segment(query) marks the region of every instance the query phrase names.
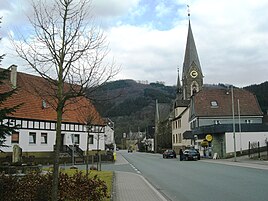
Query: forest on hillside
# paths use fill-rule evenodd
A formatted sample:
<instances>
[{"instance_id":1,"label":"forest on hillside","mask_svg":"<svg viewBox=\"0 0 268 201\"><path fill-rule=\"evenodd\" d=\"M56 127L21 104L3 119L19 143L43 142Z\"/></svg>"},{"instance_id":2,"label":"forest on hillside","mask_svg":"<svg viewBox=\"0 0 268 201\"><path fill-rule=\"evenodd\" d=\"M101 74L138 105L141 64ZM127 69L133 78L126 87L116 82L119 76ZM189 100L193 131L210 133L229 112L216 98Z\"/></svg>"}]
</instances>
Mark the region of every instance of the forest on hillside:
<instances>
[{"instance_id":1,"label":"forest on hillside","mask_svg":"<svg viewBox=\"0 0 268 201\"><path fill-rule=\"evenodd\" d=\"M255 94L257 98L261 108L265 115L267 113L268 109L268 81L265 82L258 85L256 84L245 87L243 88Z\"/></svg>"},{"instance_id":2,"label":"forest on hillside","mask_svg":"<svg viewBox=\"0 0 268 201\"><path fill-rule=\"evenodd\" d=\"M172 103L175 98L175 94L176 86L166 86L161 83L155 83L145 84L139 83L133 80L117 80L119 81L110 82L105 85L93 95L99 97L93 102L97 109L103 117L108 117L115 122L115 136L117 143L121 140L123 133L142 131L145 131L149 126L154 125L155 109L155 102L157 99L159 103L169 103L172 107Z\"/></svg>"}]
</instances>

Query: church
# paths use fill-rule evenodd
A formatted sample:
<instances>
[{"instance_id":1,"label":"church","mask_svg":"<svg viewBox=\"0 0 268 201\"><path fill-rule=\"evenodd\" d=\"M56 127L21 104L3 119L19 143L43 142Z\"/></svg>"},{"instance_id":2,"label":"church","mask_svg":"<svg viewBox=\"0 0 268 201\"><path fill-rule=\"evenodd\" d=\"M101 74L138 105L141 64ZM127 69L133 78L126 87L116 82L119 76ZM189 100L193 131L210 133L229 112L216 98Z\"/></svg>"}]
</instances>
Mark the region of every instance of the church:
<instances>
[{"instance_id":1,"label":"church","mask_svg":"<svg viewBox=\"0 0 268 201\"><path fill-rule=\"evenodd\" d=\"M268 131L268 127L262 123L263 115L256 96L250 92L233 86L217 85L210 85L202 83L204 77L200 63L191 26L191 22L189 17L188 31L181 79L178 71L176 94L176 100L174 100L171 124L172 130L172 147L178 154L180 149L184 150L189 147L193 147L199 150L203 157L211 157L216 153L220 158L232 157L236 152L243 153L247 151L251 143L259 142L260 146L265 146L267 142Z\"/></svg>"}]
</instances>

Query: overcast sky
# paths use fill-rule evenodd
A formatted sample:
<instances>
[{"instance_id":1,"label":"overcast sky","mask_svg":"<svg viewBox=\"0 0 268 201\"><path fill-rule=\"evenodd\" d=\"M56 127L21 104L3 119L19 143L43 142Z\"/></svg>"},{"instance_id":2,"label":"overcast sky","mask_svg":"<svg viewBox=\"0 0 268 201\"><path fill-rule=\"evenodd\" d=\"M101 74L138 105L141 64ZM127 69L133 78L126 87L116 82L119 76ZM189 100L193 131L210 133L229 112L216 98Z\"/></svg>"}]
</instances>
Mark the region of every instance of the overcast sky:
<instances>
[{"instance_id":1,"label":"overcast sky","mask_svg":"<svg viewBox=\"0 0 268 201\"><path fill-rule=\"evenodd\" d=\"M110 49L109 58L113 57L117 64L122 69L115 79L123 79L146 80L150 82L162 81L169 85L175 85L177 81L177 68L182 69L188 26L187 5L190 4L191 21L192 29L204 77L204 83L208 84L227 83L241 87L253 84L259 84L268 80L268 0L170 0L93 0L92 4L95 17L99 20L108 40ZM18 65L18 71L25 71L24 67L20 66L20 62L12 54L12 47L9 43L8 34L27 33L28 20L26 14L31 14L30 0L0 0L0 16L3 16L0 32L2 39L0 43L0 53L8 53L2 63L2 67L6 68L12 64Z\"/></svg>"}]
</instances>

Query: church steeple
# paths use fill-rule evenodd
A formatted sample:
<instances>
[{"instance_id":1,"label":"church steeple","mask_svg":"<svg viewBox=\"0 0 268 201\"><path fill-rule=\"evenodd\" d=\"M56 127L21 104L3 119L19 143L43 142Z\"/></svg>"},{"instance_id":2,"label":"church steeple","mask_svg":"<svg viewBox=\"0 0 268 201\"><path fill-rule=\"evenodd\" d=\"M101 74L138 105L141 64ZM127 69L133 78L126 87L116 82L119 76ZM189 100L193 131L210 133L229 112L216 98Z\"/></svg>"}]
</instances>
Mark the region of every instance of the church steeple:
<instances>
[{"instance_id":1,"label":"church steeple","mask_svg":"<svg viewBox=\"0 0 268 201\"><path fill-rule=\"evenodd\" d=\"M184 59L183 66L182 78L183 98L185 100L189 100L192 95L197 92L202 88L203 84L203 76L201 67L193 35L191 27L191 23L189 18L188 31L186 46ZM189 14L188 12L188 16L190 16Z\"/></svg>"},{"instance_id":2,"label":"church steeple","mask_svg":"<svg viewBox=\"0 0 268 201\"><path fill-rule=\"evenodd\" d=\"M178 100L182 100L183 99L182 92L182 87L180 78L179 67L178 69L178 74L177 81L176 96L177 101Z\"/></svg>"},{"instance_id":3,"label":"church steeple","mask_svg":"<svg viewBox=\"0 0 268 201\"><path fill-rule=\"evenodd\" d=\"M191 27L190 19L189 21L188 30L188 34L187 39L185 53L183 67L183 76L185 76L189 71L192 64L194 63L198 69L202 72L201 68L197 51L193 35Z\"/></svg>"}]
</instances>

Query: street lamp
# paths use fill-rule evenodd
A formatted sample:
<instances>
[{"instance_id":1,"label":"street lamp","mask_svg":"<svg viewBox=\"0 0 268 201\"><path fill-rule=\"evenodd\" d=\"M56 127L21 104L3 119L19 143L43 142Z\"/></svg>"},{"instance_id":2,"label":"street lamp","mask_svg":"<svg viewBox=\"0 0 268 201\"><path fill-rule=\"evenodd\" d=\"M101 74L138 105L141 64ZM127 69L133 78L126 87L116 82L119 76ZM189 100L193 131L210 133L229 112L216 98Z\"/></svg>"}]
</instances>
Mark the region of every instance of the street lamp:
<instances>
[{"instance_id":1,"label":"street lamp","mask_svg":"<svg viewBox=\"0 0 268 201\"><path fill-rule=\"evenodd\" d=\"M97 170L99 170L100 154L99 156L99 129L98 127L97 138Z\"/></svg>"},{"instance_id":2,"label":"street lamp","mask_svg":"<svg viewBox=\"0 0 268 201\"><path fill-rule=\"evenodd\" d=\"M72 167L76 166L73 164L75 163L74 160L74 147L75 141L74 143L75 138L74 140L74 134L70 135L72 136Z\"/></svg>"},{"instance_id":3,"label":"street lamp","mask_svg":"<svg viewBox=\"0 0 268 201\"><path fill-rule=\"evenodd\" d=\"M89 163L89 153L88 155L89 149L89 136L91 135L89 135L92 128L93 127L89 124L86 125L87 133L87 141L86 156L86 174L88 177L89 171L89 167L88 169Z\"/></svg>"}]
</instances>

